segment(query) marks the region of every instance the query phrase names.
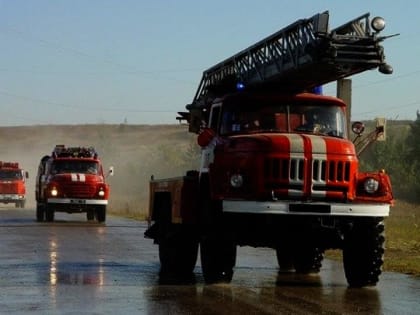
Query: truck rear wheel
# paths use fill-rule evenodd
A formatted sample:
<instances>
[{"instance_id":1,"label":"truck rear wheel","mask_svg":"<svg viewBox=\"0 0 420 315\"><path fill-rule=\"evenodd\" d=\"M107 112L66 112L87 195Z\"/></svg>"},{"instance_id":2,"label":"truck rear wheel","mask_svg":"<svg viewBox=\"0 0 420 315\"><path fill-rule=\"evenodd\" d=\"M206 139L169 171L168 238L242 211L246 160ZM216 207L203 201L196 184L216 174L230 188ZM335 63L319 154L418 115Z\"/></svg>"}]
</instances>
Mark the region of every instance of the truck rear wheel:
<instances>
[{"instance_id":1,"label":"truck rear wheel","mask_svg":"<svg viewBox=\"0 0 420 315\"><path fill-rule=\"evenodd\" d=\"M376 285L379 280L379 276L382 270L384 250L384 225L382 220L376 220L355 222L351 230L344 234L343 261L346 279L350 287L355 287L372 286Z\"/></svg>"},{"instance_id":2,"label":"truck rear wheel","mask_svg":"<svg viewBox=\"0 0 420 315\"><path fill-rule=\"evenodd\" d=\"M276 248L276 254L277 260L279 267L279 271L283 273L294 272L295 270L293 259L293 257L290 251L288 251L278 248Z\"/></svg>"},{"instance_id":3,"label":"truck rear wheel","mask_svg":"<svg viewBox=\"0 0 420 315\"><path fill-rule=\"evenodd\" d=\"M198 253L198 239L196 225L180 224L176 224L172 223L172 213L171 194L166 192L160 192L155 194L154 199L154 218L153 231L151 237L159 244L160 274L160 283L185 282L189 282L194 276L193 271L196 264Z\"/></svg>"},{"instance_id":4,"label":"truck rear wheel","mask_svg":"<svg viewBox=\"0 0 420 315\"><path fill-rule=\"evenodd\" d=\"M15 204L15 207L18 208L24 208L25 206L25 201L23 200L19 201L18 200Z\"/></svg>"},{"instance_id":5,"label":"truck rear wheel","mask_svg":"<svg viewBox=\"0 0 420 315\"><path fill-rule=\"evenodd\" d=\"M277 260L280 268L280 272L290 272L294 271L301 274L315 273L319 273L322 266L322 262L324 257L324 251L317 247L304 247L296 245L294 251L285 249L277 248L276 251Z\"/></svg>"},{"instance_id":6,"label":"truck rear wheel","mask_svg":"<svg viewBox=\"0 0 420 315\"><path fill-rule=\"evenodd\" d=\"M297 273L305 274L312 273L319 273L322 266L322 261L324 257L324 251L317 247L307 247L309 248L304 248L296 252L294 256L294 263L295 269Z\"/></svg>"}]
</instances>

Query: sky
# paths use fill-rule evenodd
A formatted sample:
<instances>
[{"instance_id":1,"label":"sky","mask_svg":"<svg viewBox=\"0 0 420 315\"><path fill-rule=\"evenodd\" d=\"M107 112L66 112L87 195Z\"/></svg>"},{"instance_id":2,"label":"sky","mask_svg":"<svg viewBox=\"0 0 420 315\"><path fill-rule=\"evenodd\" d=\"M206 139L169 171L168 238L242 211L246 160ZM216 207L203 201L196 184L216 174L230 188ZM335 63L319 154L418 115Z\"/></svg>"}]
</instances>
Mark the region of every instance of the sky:
<instances>
[{"instance_id":1,"label":"sky","mask_svg":"<svg viewBox=\"0 0 420 315\"><path fill-rule=\"evenodd\" d=\"M399 1L387 0L318 1L288 0L235 1L217 0L206 1L192 0L0 0L0 126L11 126L57 124L176 124L177 111L185 111L185 105L191 103L199 84L203 71L294 22L328 10L330 14L330 29L335 28L366 13L385 18L386 26L383 35L401 34L384 41L386 60L394 69L393 75L384 75L375 70L352 76L352 120L363 120L384 117L389 120L416 119L416 113L420 106L420 17L420 1L414 0ZM336 88L334 83L324 86L324 94L336 95Z\"/></svg>"}]
</instances>

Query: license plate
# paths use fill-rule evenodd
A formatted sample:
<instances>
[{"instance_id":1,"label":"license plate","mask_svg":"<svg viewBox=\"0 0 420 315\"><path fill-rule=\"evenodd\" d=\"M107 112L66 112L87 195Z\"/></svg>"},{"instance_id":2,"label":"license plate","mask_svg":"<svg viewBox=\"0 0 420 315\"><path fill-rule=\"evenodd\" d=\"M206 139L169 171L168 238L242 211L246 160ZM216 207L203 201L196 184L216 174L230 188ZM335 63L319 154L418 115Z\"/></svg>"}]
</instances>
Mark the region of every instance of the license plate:
<instances>
[{"instance_id":1,"label":"license plate","mask_svg":"<svg viewBox=\"0 0 420 315\"><path fill-rule=\"evenodd\" d=\"M76 199L72 199L71 198L70 203L75 204L84 204L87 202L84 200Z\"/></svg>"},{"instance_id":2,"label":"license plate","mask_svg":"<svg viewBox=\"0 0 420 315\"><path fill-rule=\"evenodd\" d=\"M330 205L318 204L290 204L289 207L289 211L292 212L300 213L305 212L319 213L323 213L328 214L326 213L331 213L331 207Z\"/></svg>"}]
</instances>

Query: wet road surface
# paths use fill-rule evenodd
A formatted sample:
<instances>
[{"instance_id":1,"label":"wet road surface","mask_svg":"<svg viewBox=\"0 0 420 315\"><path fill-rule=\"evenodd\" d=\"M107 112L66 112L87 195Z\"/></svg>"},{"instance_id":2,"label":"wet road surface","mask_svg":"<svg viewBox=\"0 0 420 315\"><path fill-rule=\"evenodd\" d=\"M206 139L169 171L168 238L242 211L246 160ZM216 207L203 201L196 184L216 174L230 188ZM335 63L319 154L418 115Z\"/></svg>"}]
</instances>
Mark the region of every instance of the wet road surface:
<instances>
[{"instance_id":1,"label":"wet road surface","mask_svg":"<svg viewBox=\"0 0 420 315\"><path fill-rule=\"evenodd\" d=\"M395 273L384 273L377 287L360 289L348 289L340 262L325 260L320 275L300 276L290 274L278 274L274 250L267 249L239 248L236 266L232 284L204 285L199 264L196 266L196 284L159 284L159 268L157 247L152 241L143 238L146 223L109 216L105 224L86 222L85 215L56 213L56 221L51 223L39 223L35 221L35 211L0 208L0 314L241 314L420 314L420 279Z\"/></svg>"}]
</instances>

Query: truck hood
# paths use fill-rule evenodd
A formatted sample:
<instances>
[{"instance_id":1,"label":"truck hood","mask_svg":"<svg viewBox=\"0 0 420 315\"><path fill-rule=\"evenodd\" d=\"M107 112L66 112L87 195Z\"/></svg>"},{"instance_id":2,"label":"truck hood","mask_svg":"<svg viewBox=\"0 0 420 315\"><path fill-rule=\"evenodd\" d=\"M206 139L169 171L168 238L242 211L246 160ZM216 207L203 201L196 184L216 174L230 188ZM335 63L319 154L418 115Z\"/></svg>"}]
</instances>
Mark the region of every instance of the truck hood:
<instances>
[{"instance_id":1,"label":"truck hood","mask_svg":"<svg viewBox=\"0 0 420 315\"><path fill-rule=\"evenodd\" d=\"M224 139L217 149L221 149L225 152L229 152L233 153L238 152L256 152L299 153L325 154L344 155L356 155L354 146L352 142L348 140L339 138L325 136L287 133L288 134L279 134L266 133L262 134L240 135Z\"/></svg>"}]
</instances>

